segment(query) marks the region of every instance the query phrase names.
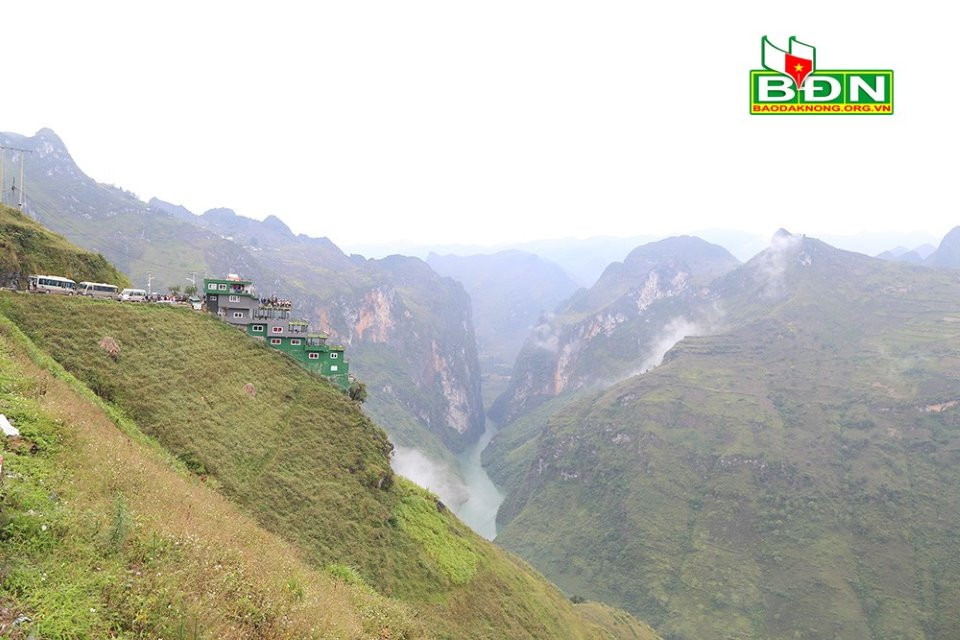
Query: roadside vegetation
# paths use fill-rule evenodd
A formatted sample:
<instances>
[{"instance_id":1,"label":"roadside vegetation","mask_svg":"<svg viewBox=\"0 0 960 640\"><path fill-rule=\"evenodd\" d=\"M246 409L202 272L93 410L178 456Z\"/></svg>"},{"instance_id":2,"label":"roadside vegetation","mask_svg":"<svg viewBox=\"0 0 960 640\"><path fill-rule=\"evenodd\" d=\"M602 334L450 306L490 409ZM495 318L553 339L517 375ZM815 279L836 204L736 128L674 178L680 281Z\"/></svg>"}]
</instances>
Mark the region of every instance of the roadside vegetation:
<instances>
[{"instance_id":1,"label":"roadside vegetation","mask_svg":"<svg viewBox=\"0 0 960 640\"><path fill-rule=\"evenodd\" d=\"M130 285L128 278L120 272L101 255L77 249L61 236L46 229L16 209L0 205L0 286L26 288L27 277L32 274L60 275L79 282L84 281L100 282L117 285L121 289Z\"/></svg>"}]
</instances>

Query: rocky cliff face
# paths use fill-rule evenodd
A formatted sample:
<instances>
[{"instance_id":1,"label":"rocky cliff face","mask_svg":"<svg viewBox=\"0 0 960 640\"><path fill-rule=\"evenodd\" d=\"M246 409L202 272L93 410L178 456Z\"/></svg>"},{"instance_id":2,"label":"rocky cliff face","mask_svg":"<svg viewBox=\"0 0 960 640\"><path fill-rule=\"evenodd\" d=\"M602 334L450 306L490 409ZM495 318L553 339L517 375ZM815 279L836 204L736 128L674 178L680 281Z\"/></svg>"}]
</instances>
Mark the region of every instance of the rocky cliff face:
<instances>
[{"instance_id":1,"label":"rocky cliff face","mask_svg":"<svg viewBox=\"0 0 960 640\"><path fill-rule=\"evenodd\" d=\"M593 288L581 291L558 308L556 313L545 315L531 333L518 357L509 386L493 405L490 414L503 423L508 423L553 397L592 386L604 386L654 365L675 341L698 330L698 323L707 321L700 304L707 292L703 284L738 263L724 249L695 238L672 238L635 249L624 262L611 265Z\"/></svg>"},{"instance_id":2,"label":"rocky cliff face","mask_svg":"<svg viewBox=\"0 0 960 640\"><path fill-rule=\"evenodd\" d=\"M390 411L400 407L451 449L457 451L478 438L485 425L480 390L480 374L471 317L470 300L459 284L438 276L419 259L396 256L382 260L367 260L357 265L358 277L353 280L369 284L324 298L307 296L311 316L318 319L318 327L330 334L332 340L347 345L355 374L367 381L372 392L368 403L389 430L392 420Z\"/></svg>"},{"instance_id":3,"label":"rocky cliff face","mask_svg":"<svg viewBox=\"0 0 960 640\"><path fill-rule=\"evenodd\" d=\"M426 262L441 275L450 277L461 283L471 299L485 395L491 400L504 390L513 366L526 338L542 313L553 309L578 289L576 283L558 266L535 255L515 250L510 250L488 255L459 256L430 254Z\"/></svg>"}]
</instances>

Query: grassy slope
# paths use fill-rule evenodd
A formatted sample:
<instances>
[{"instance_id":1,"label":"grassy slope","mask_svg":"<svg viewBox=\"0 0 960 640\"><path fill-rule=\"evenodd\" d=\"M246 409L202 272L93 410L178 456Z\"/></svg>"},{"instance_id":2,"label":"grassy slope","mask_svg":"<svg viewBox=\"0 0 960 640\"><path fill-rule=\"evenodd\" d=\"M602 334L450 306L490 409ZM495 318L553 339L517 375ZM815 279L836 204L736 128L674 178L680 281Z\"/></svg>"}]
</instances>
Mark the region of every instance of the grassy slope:
<instances>
[{"instance_id":1,"label":"grassy slope","mask_svg":"<svg viewBox=\"0 0 960 640\"><path fill-rule=\"evenodd\" d=\"M207 473L210 481L267 529L296 544L312 566L349 565L380 592L417 607L431 635L454 638L604 638L600 629L583 621L566 598L521 562L476 536L448 512L440 513L426 493L406 483L377 485L390 476L384 435L333 387L211 317L194 314L188 310L55 297L6 294L0 298L0 308L40 346L194 470ZM120 344L121 357L114 363L96 344L108 334ZM253 398L242 390L247 382L257 388Z\"/></svg>"},{"instance_id":2,"label":"grassy slope","mask_svg":"<svg viewBox=\"0 0 960 640\"><path fill-rule=\"evenodd\" d=\"M421 638L423 629L406 606L380 597L361 586L351 586L307 565L296 548L266 531L222 497L173 462L172 458L38 349L5 318L0 325L0 410L15 422L26 441L2 443L6 479L0 502L0 603L10 615L0 625L24 613L33 619L10 638L25 637L32 632L45 639L171 637L194 638Z\"/></svg>"},{"instance_id":3,"label":"grassy slope","mask_svg":"<svg viewBox=\"0 0 960 640\"><path fill-rule=\"evenodd\" d=\"M61 236L50 231L13 208L0 205L0 284L5 286L14 284L23 289L27 284L27 276L38 273L68 277L78 282L84 281L103 282L117 285L122 288L130 285L128 279L108 262L102 255L79 251Z\"/></svg>"},{"instance_id":4,"label":"grassy slope","mask_svg":"<svg viewBox=\"0 0 960 640\"><path fill-rule=\"evenodd\" d=\"M796 259L812 259L812 265L784 268L777 291L790 295L766 297L770 284L756 285L757 271L741 270L720 283L731 320L744 324L724 335L684 340L663 366L550 416L531 457L543 464L529 467L515 516L497 540L523 555L569 591L614 602L653 622L669 638L943 638L960 636L960 453L960 409L957 382L960 377L960 286L952 275L845 255L809 241Z\"/></svg>"}]
</instances>

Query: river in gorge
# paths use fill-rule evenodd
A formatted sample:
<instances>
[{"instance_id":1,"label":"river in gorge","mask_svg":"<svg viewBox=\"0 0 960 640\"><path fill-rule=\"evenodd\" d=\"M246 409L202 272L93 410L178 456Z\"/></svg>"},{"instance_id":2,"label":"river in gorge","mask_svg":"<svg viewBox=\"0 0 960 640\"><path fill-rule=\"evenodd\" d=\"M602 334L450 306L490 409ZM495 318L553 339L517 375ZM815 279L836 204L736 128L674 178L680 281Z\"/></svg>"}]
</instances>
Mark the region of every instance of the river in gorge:
<instances>
[{"instance_id":1,"label":"river in gorge","mask_svg":"<svg viewBox=\"0 0 960 640\"><path fill-rule=\"evenodd\" d=\"M395 471L435 493L454 513L477 533L490 540L496 536L496 513L504 498L481 465L482 452L497 432L497 425L488 419L485 431L478 441L456 456L459 469L454 471L448 464L431 459L417 449L406 447L397 447L392 463Z\"/></svg>"}]
</instances>

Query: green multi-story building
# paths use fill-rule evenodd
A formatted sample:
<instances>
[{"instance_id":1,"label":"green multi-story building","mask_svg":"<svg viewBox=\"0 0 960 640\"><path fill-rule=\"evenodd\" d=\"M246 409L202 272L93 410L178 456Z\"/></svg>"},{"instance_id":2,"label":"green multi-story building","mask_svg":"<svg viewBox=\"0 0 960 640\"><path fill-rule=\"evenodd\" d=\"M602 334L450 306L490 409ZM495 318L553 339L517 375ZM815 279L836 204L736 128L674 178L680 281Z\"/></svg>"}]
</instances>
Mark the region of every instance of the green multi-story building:
<instances>
[{"instance_id":1,"label":"green multi-story building","mask_svg":"<svg viewBox=\"0 0 960 640\"><path fill-rule=\"evenodd\" d=\"M204 279L204 300L207 311L215 314L228 323L245 327L254 317L254 313L260 307L260 301L255 292L252 281L235 278Z\"/></svg>"},{"instance_id":2,"label":"green multi-story building","mask_svg":"<svg viewBox=\"0 0 960 640\"><path fill-rule=\"evenodd\" d=\"M307 322L290 318L292 304L288 301L274 298L262 299L257 295L252 282L232 276L224 279L204 279L204 303L207 310L229 323L244 329L248 336L264 341L270 347L288 355L304 368L327 377L344 389L350 387L349 362L344 358L344 347L327 344L328 335L321 333L311 333Z\"/></svg>"}]
</instances>

